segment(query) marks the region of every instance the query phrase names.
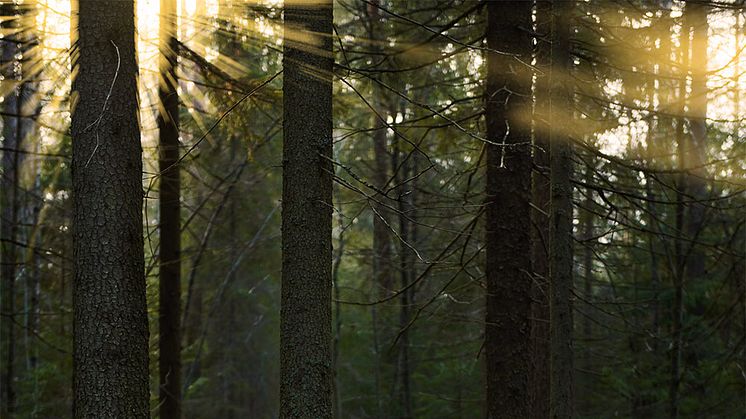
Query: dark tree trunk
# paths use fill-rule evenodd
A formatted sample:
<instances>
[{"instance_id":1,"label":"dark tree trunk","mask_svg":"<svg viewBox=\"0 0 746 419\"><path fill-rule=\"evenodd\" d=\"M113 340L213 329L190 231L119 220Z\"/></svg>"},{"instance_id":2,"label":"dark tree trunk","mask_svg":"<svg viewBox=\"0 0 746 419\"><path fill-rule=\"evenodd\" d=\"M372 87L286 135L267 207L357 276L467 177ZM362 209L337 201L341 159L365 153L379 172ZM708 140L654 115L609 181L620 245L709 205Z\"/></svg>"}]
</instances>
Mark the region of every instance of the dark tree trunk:
<instances>
[{"instance_id":1,"label":"dark tree trunk","mask_svg":"<svg viewBox=\"0 0 746 419\"><path fill-rule=\"evenodd\" d=\"M145 293L142 209L143 199L141 149L138 121L137 66L135 53L134 2L118 0L79 0L77 25L72 30L79 35L72 56L75 77L72 89L72 134L73 230L74 272L73 302L74 306L73 406L74 416L80 418L149 417L148 324Z\"/></svg>"},{"instance_id":2,"label":"dark tree trunk","mask_svg":"<svg viewBox=\"0 0 746 419\"><path fill-rule=\"evenodd\" d=\"M579 216L580 220L581 236L584 242L582 252L583 284L584 314L582 324L582 338L587 342L591 342L593 333L593 251L592 242L594 235L593 211L594 201L593 197L594 191L590 188L586 188L583 203L584 210L580 212ZM585 183L589 185L593 183L594 158L590 157L585 175ZM589 351L583 351L581 357L581 367L586 371L591 371L591 359Z\"/></svg>"},{"instance_id":3,"label":"dark tree trunk","mask_svg":"<svg viewBox=\"0 0 746 419\"><path fill-rule=\"evenodd\" d=\"M501 53L487 52L486 109L487 137L490 142L487 146L487 166L486 276L487 286L485 335L487 406L487 418L525 418L531 416L529 378L532 371L531 332L531 221L530 217L531 177L531 70L525 64L531 62L532 48L532 2L517 1L487 2L488 17L487 44L490 49Z\"/></svg>"},{"instance_id":4,"label":"dark tree trunk","mask_svg":"<svg viewBox=\"0 0 746 419\"><path fill-rule=\"evenodd\" d=\"M385 189L389 180L388 164L390 160L387 145L387 126L382 118L386 118L383 103L384 92L378 83L373 82L373 96L372 101L374 109L377 114L373 116L374 125L373 138L373 145L375 169L373 176L374 183L377 188ZM393 285L390 271L391 245L389 228L381 217L374 215L373 224L374 278L376 287L379 287L381 295L387 295L392 291ZM373 43L373 47L376 52L382 52L381 44L383 38L380 12L377 6L377 1L373 1L368 7L369 21L369 36ZM377 212L383 216L385 212L385 205L374 203ZM382 196L376 197L381 200L386 198Z\"/></svg>"},{"instance_id":5,"label":"dark tree trunk","mask_svg":"<svg viewBox=\"0 0 746 419\"><path fill-rule=\"evenodd\" d=\"M400 149L402 142L397 140L398 148L395 152L398 158L394 160L394 169L399 168L396 181L399 186L397 192L398 197L399 227L399 269L401 293L399 297L399 331L398 335L397 372L398 383L396 383L398 402L398 414L401 419L412 419L413 413L411 354L409 326L414 295L414 287L408 287L414 277L414 264L413 255L409 245L414 246L415 235L414 194L414 179L408 189L405 181L414 177L413 154L408 155Z\"/></svg>"},{"instance_id":6,"label":"dark tree trunk","mask_svg":"<svg viewBox=\"0 0 746 419\"><path fill-rule=\"evenodd\" d=\"M685 8L688 20L692 29L691 60L691 96L689 100L689 113L688 118L690 130L690 134L686 139L690 141L684 152L685 165L688 188L692 198L699 200L707 198L706 172L703 166L706 161L707 149L707 127L706 123L707 105L707 63L708 31L709 27L707 18L708 14L707 6L699 2L688 2ZM705 221L705 205L700 202L693 202L688 209L688 215L685 226L687 236L692 242L685 271L688 280L699 281L703 280L706 273L705 256L700 246L693 243L700 238ZM702 307L697 307L698 314L701 315Z\"/></svg>"},{"instance_id":7,"label":"dark tree trunk","mask_svg":"<svg viewBox=\"0 0 746 419\"><path fill-rule=\"evenodd\" d=\"M159 199L160 229L159 280L159 408L160 417L164 419L181 418L180 394L181 390L180 324L181 269L180 252L181 248L180 225L180 176L178 163L179 155L179 102L176 88L178 84L176 69L177 65L176 10L175 0L160 0L160 63L159 99L162 107L158 115L160 188Z\"/></svg>"},{"instance_id":8,"label":"dark tree trunk","mask_svg":"<svg viewBox=\"0 0 746 419\"><path fill-rule=\"evenodd\" d=\"M280 386L280 417L284 419L299 418L330 418L332 414L331 294L331 272L332 250L331 236L332 214L332 79L333 75L332 36L332 0L325 0L313 5L300 2L285 4L285 25L283 103L284 129L283 162L282 259Z\"/></svg>"},{"instance_id":9,"label":"dark tree trunk","mask_svg":"<svg viewBox=\"0 0 746 419\"><path fill-rule=\"evenodd\" d=\"M669 393L669 416L673 419L678 418L680 371L682 340L681 326L683 318L683 290L684 268L683 240L684 206L684 197L686 193L686 183L684 174L680 173L676 182L675 231L676 236L674 246L675 263L673 277L674 297L672 311L671 363ZM679 89L680 113L682 116L685 110L686 80L686 72L689 65L689 29L682 29L681 49L682 73ZM675 135L678 143L678 168L684 167L684 118L678 118Z\"/></svg>"},{"instance_id":10,"label":"dark tree trunk","mask_svg":"<svg viewBox=\"0 0 746 419\"><path fill-rule=\"evenodd\" d=\"M687 117L690 129L689 136L684 131L685 121L680 118L677 132L679 173L677 188L676 219L676 241L675 245L676 265L674 284L674 293L671 365L671 378L669 394L670 409L669 416L674 419L679 417L682 373L682 361L684 349L688 345L682 329L686 312L684 301L686 284L691 281L702 281L705 275L705 263L703 251L696 243L703 227L705 214L705 206L699 202L686 203L686 201L706 198L705 174L702 165L705 161L707 128L706 124L707 102L707 54L708 36L707 5L696 2L686 2L684 10L681 46L683 76L688 72L691 77L691 95L687 96L685 77L680 88L681 114L684 114L686 103L688 110ZM703 308L695 307L695 314L701 314Z\"/></svg>"},{"instance_id":11,"label":"dark tree trunk","mask_svg":"<svg viewBox=\"0 0 746 419\"><path fill-rule=\"evenodd\" d=\"M563 419L573 417L573 326L572 299L573 277L573 213L572 200L573 196L572 177L573 172L571 136L573 104L570 90L566 85L571 69L570 46L569 44L573 2L563 1L553 1L553 24L551 86L552 103L550 129L551 162L550 167L551 210L550 215L550 334L551 363L550 392L550 417Z\"/></svg>"},{"instance_id":12,"label":"dark tree trunk","mask_svg":"<svg viewBox=\"0 0 746 419\"><path fill-rule=\"evenodd\" d=\"M537 1L536 6L536 21L535 26L538 36L535 55L537 67L542 73L536 75L534 118L534 135L532 183L532 221L531 252L533 273L532 314L533 371L531 384L532 398L532 409L531 416L535 418L549 418L549 376L550 364L549 341L550 336L549 323L549 271L548 256L550 196L549 168L550 164L549 123L548 125L550 99L549 92L549 72L551 49L549 40L551 21L551 1Z\"/></svg>"},{"instance_id":13,"label":"dark tree trunk","mask_svg":"<svg viewBox=\"0 0 746 419\"><path fill-rule=\"evenodd\" d=\"M2 176L0 183L0 253L0 306L2 307L0 319L0 361L2 378L0 382L0 417L11 417L15 411L16 340L15 325L17 321L15 317L16 291L15 287L18 258L18 250L15 244L17 239L19 187L18 177L21 158L22 137L20 137L22 104L22 85L15 65L16 55L20 50L20 36L19 19L10 18L19 12L17 6L11 3L1 6L2 15L8 17L0 26L9 35L2 40L0 62L3 79L10 83L19 83L4 97L3 110L7 113L3 117L3 137Z\"/></svg>"},{"instance_id":14,"label":"dark tree trunk","mask_svg":"<svg viewBox=\"0 0 746 419\"><path fill-rule=\"evenodd\" d=\"M386 297L393 292L394 286L392 272L392 243L388 225L382 218L392 219L384 203L387 198L382 195L375 195L380 202L371 202L372 207L375 211L373 215L373 285L372 289L377 290L374 298ZM385 92L378 83L372 81L372 106L375 113L372 117L372 124L374 128L372 137L375 168L372 178L375 186L382 190L386 190L390 175L389 165L391 158L387 142L387 128L383 118L388 117L384 105L384 98ZM384 365L389 366L384 360L379 347L379 336L390 336L391 325L379 321L386 310L379 311L378 305L372 305L370 309L374 332L374 346L376 366L374 372L374 381L376 405L376 412L379 417L383 417L385 400L381 390ZM383 20L378 6L380 0L374 0L366 6L368 21L368 34L375 52L379 53L383 52L382 44L383 40Z\"/></svg>"}]
</instances>

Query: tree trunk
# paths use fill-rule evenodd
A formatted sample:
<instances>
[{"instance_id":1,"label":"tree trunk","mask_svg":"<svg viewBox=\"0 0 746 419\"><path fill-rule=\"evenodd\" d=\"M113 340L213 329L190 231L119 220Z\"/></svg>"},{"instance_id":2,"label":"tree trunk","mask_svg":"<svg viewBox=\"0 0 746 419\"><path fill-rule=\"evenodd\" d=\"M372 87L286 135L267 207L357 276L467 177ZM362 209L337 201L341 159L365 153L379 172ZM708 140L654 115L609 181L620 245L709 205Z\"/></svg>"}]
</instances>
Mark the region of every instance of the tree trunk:
<instances>
[{"instance_id":1,"label":"tree trunk","mask_svg":"<svg viewBox=\"0 0 746 419\"><path fill-rule=\"evenodd\" d=\"M414 287L408 287L414 277L413 256L409 245L414 246L414 218L414 184L412 179L411 189L407 190L406 180L412 178L414 174L412 162L414 158L413 154L408 156L401 149L402 141L397 141L398 148L395 152L398 158L394 160L394 171L398 166L399 170L396 182L398 186L399 237L400 235L399 258L400 290L405 290L400 293L398 348L397 359L397 377L399 382L395 383L398 399L398 414L401 419L413 419L412 379L409 325L411 318L411 309L413 305Z\"/></svg>"},{"instance_id":2,"label":"tree trunk","mask_svg":"<svg viewBox=\"0 0 746 419\"><path fill-rule=\"evenodd\" d=\"M372 82L373 97L372 101L374 109L377 114L372 116L375 129L373 133L373 145L375 168L373 179L375 186L382 189L386 188L389 177L388 163L390 159L387 147L387 127L382 118L386 118L383 103L384 92L378 83ZM391 246L389 228L379 216L374 215L373 226L374 274L376 287L378 287L382 296L388 295L392 290L393 286L389 267L391 255ZM382 32L381 16L375 0L367 8L369 19L369 36L373 43L374 51L381 52ZM386 209L385 205L374 203L377 213L384 215ZM377 196L377 198L383 200L385 196Z\"/></svg>"},{"instance_id":3,"label":"tree trunk","mask_svg":"<svg viewBox=\"0 0 746 419\"><path fill-rule=\"evenodd\" d=\"M571 121L573 104L570 90L566 85L571 69L570 46L570 25L573 2L553 1L553 28L551 82L552 107L551 112L550 135L551 156L550 167L551 210L550 217L550 333L551 337L550 418L571 418L573 414L573 324L572 301L573 275L573 225L572 148L570 136L572 127Z\"/></svg>"},{"instance_id":4,"label":"tree trunk","mask_svg":"<svg viewBox=\"0 0 746 419\"><path fill-rule=\"evenodd\" d=\"M687 201L705 198L704 167L706 150L707 74L707 56L708 34L707 7L703 3L686 2L684 10L684 19L681 44L683 72L691 75L691 95L687 97L685 80L680 88L681 112L683 114L685 102L688 109L687 117L690 129L689 136L683 130L685 123L682 118L677 129L679 177L677 188L676 221L676 270L674 288L673 327L671 363L670 404L669 414L672 419L679 418L681 375L683 352L687 344L682 331L686 309L684 302L684 291L688 281L701 281L705 275L705 262L703 253L696 243L703 227L705 214L705 206L699 202L684 203ZM701 315L702 307L695 307L695 313ZM684 240L688 241L688 246L684 249Z\"/></svg>"},{"instance_id":5,"label":"tree trunk","mask_svg":"<svg viewBox=\"0 0 746 419\"><path fill-rule=\"evenodd\" d=\"M582 250L583 254L583 260L582 264L583 270L583 295L585 311L582 326L582 337L587 342L592 342L593 335L593 249L591 245L594 235L593 215L592 211L594 203L593 196L594 191L590 188L586 188L583 206L585 210L580 212L581 235L584 245ZM585 183L589 185L593 183L593 164L594 160L592 156L588 162L589 166L586 168ZM581 360L583 369L587 371L591 371L590 351L583 351Z\"/></svg>"},{"instance_id":6,"label":"tree trunk","mask_svg":"<svg viewBox=\"0 0 746 419\"><path fill-rule=\"evenodd\" d=\"M392 251L391 235L389 231L389 227L381 217L390 217L386 207L383 203L387 198L381 194L375 197L382 203L374 202L370 203L375 210L373 217L373 282L375 291L374 298L380 298L390 295L394 289L391 261ZM373 81L371 102L375 113L372 117L372 122L374 129L372 137L375 169L372 179L376 187L385 190L390 176L389 165L391 158L387 143L387 127L382 119L387 117L383 99L385 92L377 82ZM373 324L375 361L377 366L374 371L374 382L376 406L376 413L379 417L383 417L385 400L382 396L382 372L384 361L379 346L379 335L389 336L391 327L386 324L381 325L381 313L385 314L385 309L379 313L379 305L372 305L370 309ZM368 20L368 35L372 42L372 47L376 53L382 53L383 31L383 26L381 14L378 6L380 0L373 0L366 8Z\"/></svg>"},{"instance_id":7,"label":"tree trunk","mask_svg":"<svg viewBox=\"0 0 746 419\"><path fill-rule=\"evenodd\" d=\"M531 332L531 246L530 242L531 150L531 72L525 63L531 63L532 41L530 30L532 23L532 1L487 2L488 17L487 44L492 51L487 54L486 109L487 137L490 142L487 146L486 215L486 278L487 284L485 333L487 418L530 418L530 397L529 378L532 371Z\"/></svg>"},{"instance_id":8,"label":"tree trunk","mask_svg":"<svg viewBox=\"0 0 746 419\"><path fill-rule=\"evenodd\" d=\"M17 85L4 97L3 109L7 114L3 116L3 146L5 150L2 157L2 178L0 182L0 234L2 242L0 246L0 290L2 311L0 336L2 375L0 382L0 417L11 417L15 410L15 389L16 339L15 332L16 266L18 262L16 244L18 225L18 178L21 155L18 151L22 146L19 132L21 125L20 117L21 111L21 85ZM10 18L18 13L17 7L13 3L2 6L2 15L10 17L2 23L2 29L10 35L2 42L1 63L4 80L10 83L18 83L20 78L15 69L16 55L19 51L20 35L18 20Z\"/></svg>"},{"instance_id":9,"label":"tree trunk","mask_svg":"<svg viewBox=\"0 0 746 419\"><path fill-rule=\"evenodd\" d=\"M337 225L340 229L338 240L338 245L335 252L332 270L332 279L334 295L334 327L333 348L334 394L334 403L333 418L341 418L342 404L339 374L340 367L339 364L340 345L343 321L342 323L341 311L342 307L341 296L341 292L339 282L339 272L344 255L345 238L344 235L345 218L343 212L338 212ZM332 192L338 196L338 192Z\"/></svg>"},{"instance_id":10,"label":"tree trunk","mask_svg":"<svg viewBox=\"0 0 746 419\"><path fill-rule=\"evenodd\" d=\"M536 6L536 21L535 26L538 36L536 48L536 67L544 73L536 75L534 118L534 135L532 183L532 221L531 252L533 273L532 316L533 370L531 388L532 418L549 418L549 378L550 362L549 341L550 337L549 322L549 273L548 256L550 196L549 168L550 164L550 153L548 114L550 102L549 89L550 44L549 40L551 21L551 1L537 1Z\"/></svg>"},{"instance_id":11,"label":"tree trunk","mask_svg":"<svg viewBox=\"0 0 746 419\"><path fill-rule=\"evenodd\" d=\"M683 317L683 290L684 268L683 239L684 207L684 197L686 193L686 183L684 173L679 173L676 185L675 224L676 234L674 246L675 263L673 279L674 295L672 311L672 329L670 382L669 389L669 416L673 419L678 418L681 351L682 347L682 337L681 328ZM685 112L686 78L686 72L689 65L689 28L684 24L681 37L682 77L679 88L680 116ZM678 165L681 169L684 164L684 123L683 118L678 118L675 135L678 143Z\"/></svg>"},{"instance_id":12,"label":"tree trunk","mask_svg":"<svg viewBox=\"0 0 746 419\"><path fill-rule=\"evenodd\" d=\"M283 102L284 130L283 154L282 269L280 347L280 417L284 419L299 418L330 418L332 414L331 294L332 162L332 83L333 73L332 38L332 0L324 0L312 5L302 2L287 3L285 9L285 25Z\"/></svg>"},{"instance_id":13,"label":"tree trunk","mask_svg":"<svg viewBox=\"0 0 746 419\"><path fill-rule=\"evenodd\" d=\"M164 419L177 419L181 417L180 392L181 388L180 325L181 269L180 252L181 248L180 225L180 176L178 163L179 155L179 107L177 89L178 82L176 73L178 44L176 37L176 7L175 0L160 0L160 50L159 63L160 77L158 94L161 106L158 116L160 188L159 199L160 229L159 278L159 416Z\"/></svg>"},{"instance_id":14,"label":"tree trunk","mask_svg":"<svg viewBox=\"0 0 746 419\"><path fill-rule=\"evenodd\" d=\"M689 100L689 112L688 119L690 128L689 143L684 151L685 167L688 186L691 197L698 200L707 198L707 194L705 180L706 172L702 165L706 162L707 146L707 128L706 124L707 104L707 56L708 36L707 5L697 2L687 2L685 10L692 29L691 60L691 96ZM685 227L688 238L693 241L698 240L704 226L705 218L705 206L700 202L693 202L688 209L688 215ZM705 256L700 246L692 242L685 272L689 280L700 281L705 275ZM701 316L702 307L698 307L697 310Z\"/></svg>"},{"instance_id":15,"label":"tree trunk","mask_svg":"<svg viewBox=\"0 0 746 419\"><path fill-rule=\"evenodd\" d=\"M142 209L143 198L141 148L138 122L137 65L135 53L134 2L118 0L79 0L77 15L77 48L73 50L74 79L72 90L72 144L74 286L73 291L74 318L73 359L73 409L75 418L110 417L149 418L148 323L145 293Z\"/></svg>"}]
</instances>

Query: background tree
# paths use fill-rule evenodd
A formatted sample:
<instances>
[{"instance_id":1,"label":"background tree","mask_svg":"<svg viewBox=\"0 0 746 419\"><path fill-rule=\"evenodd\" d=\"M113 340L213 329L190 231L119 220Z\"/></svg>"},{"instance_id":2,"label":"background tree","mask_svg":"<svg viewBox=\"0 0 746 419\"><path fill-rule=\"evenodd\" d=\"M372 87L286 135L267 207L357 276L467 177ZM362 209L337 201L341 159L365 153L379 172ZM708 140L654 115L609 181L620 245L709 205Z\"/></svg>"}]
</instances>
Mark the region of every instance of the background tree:
<instances>
[{"instance_id":1,"label":"background tree","mask_svg":"<svg viewBox=\"0 0 746 419\"><path fill-rule=\"evenodd\" d=\"M4 81L12 83L3 99L3 143L2 172L0 199L1 216L0 221L0 236L3 240L0 244L0 277L2 314L1 325L2 344L0 353L2 395L0 406L0 413L9 416L14 415L16 394L15 386L16 364L16 302L17 242L19 171L21 156L22 139L20 136L22 100L22 84L18 83L20 79L16 57L20 50L21 43L19 25L19 10L14 4L2 5L4 14L12 17L1 25L10 35L2 41L2 73Z\"/></svg>"},{"instance_id":2,"label":"background tree","mask_svg":"<svg viewBox=\"0 0 746 419\"><path fill-rule=\"evenodd\" d=\"M160 221L159 282L159 383L160 417L165 418L181 418L181 327L180 323L181 309L181 210L180 177L178 162L180 156L179 139L179 99L177 91L178 80L176 72L178 48L176 18L176 6L174 0L162 0L160 5L159 38L160 60L159 64L160 76L158 93L160 104L158 121L159 135L159 164L160 174L159 209Z\"/></svg>"}]
</instances>

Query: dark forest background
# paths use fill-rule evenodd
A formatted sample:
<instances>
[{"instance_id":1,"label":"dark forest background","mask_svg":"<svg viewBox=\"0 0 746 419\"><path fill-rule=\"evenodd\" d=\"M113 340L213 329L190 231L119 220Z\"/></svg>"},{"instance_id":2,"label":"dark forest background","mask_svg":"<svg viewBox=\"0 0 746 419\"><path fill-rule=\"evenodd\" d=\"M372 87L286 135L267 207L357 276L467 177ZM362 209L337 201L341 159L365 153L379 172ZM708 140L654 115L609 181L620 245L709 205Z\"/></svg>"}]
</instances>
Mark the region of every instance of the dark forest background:
<instances>
[{"instance_id":1,"label":"dark forest background","mask_svg":"<svg viewBox=\"0 0 746 419\"><path fill-rule=\"evenodd\" d=\"M746 418L746 194L746 142L742 139L745 18L742 1L636 1L521 2L505 13L489 12L494 2L459 0L336 0L333 7L332 169L331 332L334 414L340 418L477 418L489 410L487 351L508 360L513 349L522 348L526 355L506 367L527 378L532 417L544 417L549 402L550 346L549 221L561 201L548 182L564 172L572 207L566 218L572 236L552 249L569 264L566 307L573 315L566 356L576 418L629 417ZM181 367L181 407L184 417L273 418L280 409L280 311L282 270L283 130L283 6L281 2L178 0L169 15L159 13L158 1L138 1L136 20L140 130L142 142L144 259L149 327L150 413L159 417L159 327L161 224L158 114L163 111L162 41L168 35L177 97L179 170L180 308L177 313ZM73 310L72 181L70 3L62 0L2 2L1 89L2 97L2 319L3 417L44 418L68 416L73 398ZM527 327L486 335L486 307L491 308ZM549 155L551 140L564 144L565 166L552 164ZM491 283L490 272L510 265L517 273ZM304 110L285 109L284 118L304 118Z\"/></svg>"}]
</instances>

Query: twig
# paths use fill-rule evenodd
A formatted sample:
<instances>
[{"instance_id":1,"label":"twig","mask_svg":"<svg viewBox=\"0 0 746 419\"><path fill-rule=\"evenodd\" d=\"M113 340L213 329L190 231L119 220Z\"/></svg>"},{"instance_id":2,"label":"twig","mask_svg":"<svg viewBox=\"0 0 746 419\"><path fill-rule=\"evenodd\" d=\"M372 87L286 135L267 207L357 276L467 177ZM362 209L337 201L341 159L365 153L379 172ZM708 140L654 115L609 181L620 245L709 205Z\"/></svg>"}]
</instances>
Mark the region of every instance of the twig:
<instances>
[{"instance_id":1,"label":"twig","mask_svg":"<svg viewBox=\"0 0 746 419\"><path fill-rule=\"evenodd\" d=\"M96 127L95 134L96 132L96 144L92 153L84 166L87 167L98 149L100 144L99 137L98 127L103 117L110 98L112 94L114 86L118 77L119 72L121 63L121 58L120 53L118 47L113 40L109 40L114 47L117 55L117 64L115 74L111 83L110 88L106 97L100 114L96 120L85 128L82 132L86 132L94 126Z\"/></svg>"}]
</instances>

